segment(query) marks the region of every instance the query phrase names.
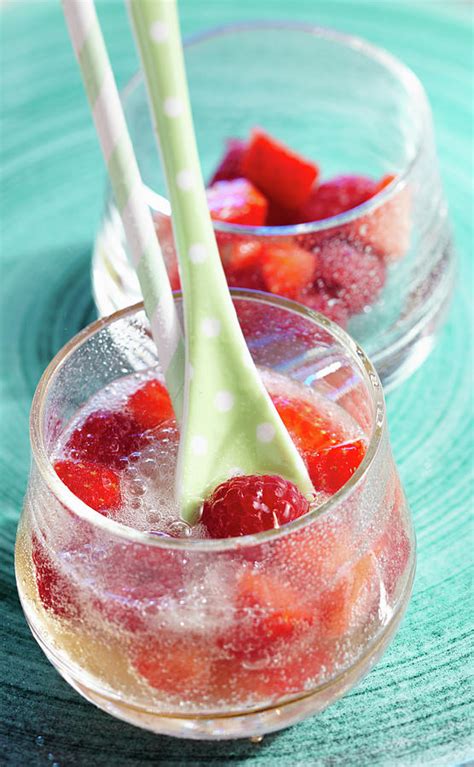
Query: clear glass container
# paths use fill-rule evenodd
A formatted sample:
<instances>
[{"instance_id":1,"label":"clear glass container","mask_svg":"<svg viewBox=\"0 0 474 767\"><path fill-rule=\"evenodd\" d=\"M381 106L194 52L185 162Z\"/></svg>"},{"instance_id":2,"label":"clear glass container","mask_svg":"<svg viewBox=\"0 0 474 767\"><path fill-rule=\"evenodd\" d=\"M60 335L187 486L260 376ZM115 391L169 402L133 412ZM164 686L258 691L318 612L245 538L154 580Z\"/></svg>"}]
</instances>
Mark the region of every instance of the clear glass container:
<instances>
[{"instance_id":1,"label":"clear glass container","mask_svg":"<svg viewBox=\"0 0 474 767\"><path fill-rule=\"evenodd\" d=\"M359 271L352 309L348 313L338 300L323 301L312 291L298 299L342 324L362 344L375 365L385 388L395 385L415 370L431 350L448 306L453 282L453 252L449 223L438 170L429 105L420 82L408 68L387 53L359 39L320 28L287 23L243 24L199 34L187 42L185 54L198 144L205 180L211 177L229 137L247 138L252 127L259 125L297 151L321 164L323 180L342 174L359 174L379 179L388 174L396 178L371 199L351 211L317 222L281 227L247 227L216 222L215 228L230 285L261 289L266 288L256 265L236 271L227 266L228 254L234 245L291 243L316 255L330 242L336 250L347 245L377 256L383 288L366 285L371 257ZM136 76L122 94L125 112L173 285L179 284L165 185L155 144L141 76ZM127 253L121 221L109 192L93 255L93 289L99 313L104 315L141 300L138 283Z\"/></svg>"},{"instance_id":2,"label":"clear glass container","mask_svg":"<svg viewBox=\"0 0 474 767\"><path fill-rule=\"evenodd\" d=\"M262 371L284 376L342 417L354 420L367 442L365 458L347 483L319 507L277 530L231 539L164 538L132 528L97 513L72 494L55 473L49 456L58 438L80 408L98 392L124 376L140 376L156 366L156 354L142 307L131 307L86 328L60 351L43 375L34 398L31 415L32 468L16 544L17 583L23 609L34 636L59 673L86 698L117 717L153 731L186 738L217 739L258 736L283 728L325 708L359 681L380 656L395 633L410 596L415 564L415 546L411 518L390 450L382 388L376 372L360 348L338 326L302 306L278 297L233 291L234 300L251 353Z\"/></svg>"}]
</instances>

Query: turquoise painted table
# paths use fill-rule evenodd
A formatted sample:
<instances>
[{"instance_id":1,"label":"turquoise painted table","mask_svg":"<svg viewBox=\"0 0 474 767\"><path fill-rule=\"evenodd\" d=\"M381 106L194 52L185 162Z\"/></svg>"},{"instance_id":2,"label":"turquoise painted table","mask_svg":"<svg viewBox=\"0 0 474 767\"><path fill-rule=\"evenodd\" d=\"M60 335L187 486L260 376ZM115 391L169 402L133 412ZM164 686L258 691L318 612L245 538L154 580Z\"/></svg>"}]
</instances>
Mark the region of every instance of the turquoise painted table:
<instances>
[{"instance_id":1,"label":"turquoise painted table","mask_svg":"<svg viewBox=\"0 0 474 767\"><path fill-rule=\"evenodd\" d=\"M182 17L185 34L219 23L251 18L299 18L361 35L401 56L422 78L433 107L441 165L459 252L459 282L450 316L439 345L422 369L388 400L389 416L395 453L414 513L419 545L419 563L413 598L400 632L380 664L355 691L321 715L266 739L258 747L247 742L217 744L185 742L151 735L115 720L83 701L55 672L34 642L22 616L15 589L13 570L14 536L29 466L28 409L39 376L55 352L94 316L88 272L92 239L101 209L104 171L58 2L4 2L1 12L1 116L2 310L1 341L2 361L0 553L2 701L0 763L17 767L62 766L110 766L236 764L284 766L289 765L466 765L474 756L472 739L473 687L469 682L470 574L473 534L468 518L472 503L472 417L470 339L473 303L471 193L473 174L470 140L473 122L470 104L474 84L469 69L472 22L469 2L362 2L302 0L182 0ZM119 82L123 85L138 67L122 3L109 1L98 4Z\"/></svg>"}]
</instances>

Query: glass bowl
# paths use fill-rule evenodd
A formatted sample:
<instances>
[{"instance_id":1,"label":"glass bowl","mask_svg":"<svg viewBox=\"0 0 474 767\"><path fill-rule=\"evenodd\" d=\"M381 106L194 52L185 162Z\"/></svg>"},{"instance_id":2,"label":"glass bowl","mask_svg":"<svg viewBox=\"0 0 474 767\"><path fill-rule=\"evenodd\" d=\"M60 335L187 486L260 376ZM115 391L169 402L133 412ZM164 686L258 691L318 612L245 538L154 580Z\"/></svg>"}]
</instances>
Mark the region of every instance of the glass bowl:
<instances>
[{"instance_id":1,"label":"glass bowl","mask_svg":"<svg viewBox=\"0 0 474 767\"><path fill-rule=\"evenodd\" d=\"M328 294L317 277L298 294L288 291L286 296L300 301L345 326L373 360L385 388L394 386L415 370L431 350L448 306L453 282L453 251L447 212L438 172L429 105L420 82L412 72L392 56L362 40L314 26L286 23L237 24L190 37L184 49L198 143L205 180L211 177L229 137L245 138L256 124L321 166L323 180L345 173L392 179L378 194L353 210L322 220L292 226L251 227L215 222L215 228L230 285L280 292L277 266L275 279L264 281L258 263L235 269L232 254L237 252L241 265L254 245L267 255L291 246L314 254L316 273L332 280L335 273L334 257L352 258L349 289L339 290L338 274ZM168 203L141 76L137 75L122 93L125 112L173 286L179 286ZM141 300L138 283L127 253L121 220L108 190L105 210L96 239L93 260L93 290L99 313L104 315Z\"/></svg>"},{"instance_id":2,"label":"glass bowl","mask_svg":"<svg viewBox=\"0 0 474 767\"><path fill-rule=\"evenodd\" d=\"M276 530L231 539L164 538L101 515L73 495L55 473L50 456L61 433L90 398L124 377L142 379L158 363L142 306L131 307L90 325L61 350L43 375L34 398L31 415L32 468L15 548L17 581L22 606L34 636L59 673L86 698L117 717L159 733L198 739L256 737L283 728L325 708L357 683L383 653L398 626L410 596L415 564L415 544L410 514L390 450L382 388L376 372L360 348L336 324L298 304L269 295L234 290L233 297L254 360L266 375L284 376L288 384L313 397L335 418L349 419L363 433L367 446L365 458L347 483L317 508Z\"/></svg>"}]
</instances>

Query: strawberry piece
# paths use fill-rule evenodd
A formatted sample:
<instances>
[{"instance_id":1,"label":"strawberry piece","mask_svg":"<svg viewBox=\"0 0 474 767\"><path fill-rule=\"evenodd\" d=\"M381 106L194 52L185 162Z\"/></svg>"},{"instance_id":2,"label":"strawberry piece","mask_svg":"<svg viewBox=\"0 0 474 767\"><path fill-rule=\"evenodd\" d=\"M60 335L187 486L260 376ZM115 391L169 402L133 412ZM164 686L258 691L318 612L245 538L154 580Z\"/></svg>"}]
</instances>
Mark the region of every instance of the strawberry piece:
<instances>
[{"instance_id":1,"label":"strawberry piece","mask_svg":"<svg viewBox=\"0 0 474 767\"><path fill-rule=\"evenodd\" d=\"M212 219L230 223L251 226L260 226L264 224L267 210L267 202L264 196L247 179L240 178L230 181L219 181L207 190L207 200Z\"/></svg>"},{"instance_id":2,"label":"strawberry piece","mask_svg":"<svg viewBox=\"0 0 474 767\"><path fill-rule=\"evenodd\" d=\"M95 510L106 516L108 511L113 511L119 508L121 504L120 480L116 472L102 466L88 462L75 462L67 460L61 460L54 463L54 468L61 481L81 500Z\"/></svg>"},{"instance_id":3,"label":"strawberry piece","mask_svg":"<svg viewBox=\"0 0 474 767\"><path fill-rule=\"evenodd\" d=\"M405 503L403 492L397 480L397 486L395 492L395 501L386 528L374 548L374 553L378 560L385 588L389 598L394 595L400 578L405 570L410 557L411 544L400 513Z\"/></svg>"},{"instance_id":4,"label":"strawberry piece","mask_svg":"<svg viewBox=\"0 0 474 767\"><path fill-rule=\"evenodd\" d=\"M305 456L309 473L315 489L332 494L337 492L352 476L364 458L366 450L365 443L361 440L329 446Z\"/></svg>"},{"instance_id":5,"label":"strawberry piece","mask_svg":"<svg viewBox=\"0 0 474 767\"><path fill-rule=\"evenodd\" d=\"M290 398L285 395L271 395L274 404L282 420L299 450L305 455L320 449L340 442L342 435L329 420L326 420L310 402Z\"/></svg>"},{"instance_id":6,"label":"strawberry piece","mask_svg":"<svg viewBox=\"0 0 474 767\"><path fill-rule=\"evenodd\" d=\"M133 415L136 421L143 430L156 428L165 422L174 419L174 412L170 397L166 388L160 381L155 379L149 381L130 396L127 403L127 408Z\"/></svg>"},{"instance_id":7,"label":"strawberry piece","mask_svg":"<svg viewBox=\"0 0 474 767\"><path fill-rule=\"evenodd\" d=\"M234 235L228 235L227 239L217 237L221 258L225 270L233 271L250 268L256 265L259 261L263 251L263 244L260 239L239 237ZM222 233L217 234L222 235Z\"/></svg>"},{"instance_id":8,"label":"strawberry piece","mask_svg":"<svg viewBox=\"0 0 474 767\"><path fill-rule=\"evenodd\" d=\"M243 139L231 138L226 141L226 150L210 181L209 187L219 181L224 181L232 180L243 177L242 166L242 160L246 147L246 143Z\"/></svg>"},{"instance_id":9,"label":"strawberry piece","mask_svg":"<svg viewBox=\"0 0 474 767\"><path fill-rule=\"evenodd\" d=\"M404 256L410 247L411 223L411 217L410 213L411 199L409 188L405 187L385 203L351 225L351 236L364 244L369 246L388 263L398 260ZM375 188L374 195L381 191L396 178L392 175L387 175L382 178Z\"/></svg>"},{"instance_id":10,"label":"strawberry piece","mask_svg":"<svg viewBox=\"0 0 474 767\"><path fill-rule=\"evenodd\" d=\"M225 271L228 284L231 287L238 287L263 291L265 290L265 284L260 269L256 266L239 269L235 269L225 268Z\"/></svg>"},{"instance_id":11,"label":"strawberry piece","mask_svg":"<svg viewBox=\"0 0 474 767\"><path fill-rule=\"evenodd\" d=\"M268 242L264 247L261 270L268 291L276 294L294 298L312 283L316 272L317 264L315 255L306 250L300 248L292 241Z\"/></svg>"},{"instance_id":12,"label":"strawberry piece","mask_svg":"<svg viewBox=\"0 0 474 767\"><path fill-rule=\"evenodd\" d=\"M76 460L93 462L109 467L119 469L124 466L127 458L130 454L139 450L144 444L143 430L130 414L100 410L90 414L82 425L77 427L65 445L70 457Z\"/></svg>"},{"instance_id":13,"label":"strawberry piece","mask_svg":"<svg viewBox=\"0 0 474 767\"><path fill-rule=\"evenodd\" d=\"M298 298L299 301L313 310L325 315L329 319L337 323L343 328L347 327L349 316L349 312L346 305L342 299L330 291L321 280L317 280L314 289L309 292L304 292Z\"/></svg>"},{"instance_id":14,"label":"strawberry piece","mask_svg":"<svg viewBox=\"0 0 474 767\"><path fill-rule=\"evenodd\" d=\"M74 594L74 590L69 580L53 563L45 547L35 535L32 535L32 558L34 566L37 589L42 604L45 609L52 612L58 618L74 619L80 616L80 608Z\"/></svg>"},{"instance_id":15,"label":"strawberry piece","mask_svg":"<svg viewBox=\"0 0 474 767\"><path fill-rule=\"evenodd\" d=\"M310 197L302 208L295 213L295 223L302 223L322 220L335 216L352 209L362 204L372 197L377 192L377 182L370 178L354 175L342 175L322 183L312 191Z\"/></svg>"},{"instance_id":16,"label":"strawberry piece","mask_svg":"<svg viewBox=\"0 0 474 767\"><path fill-rule=\"evenodd\" d=\"M293 209L304 205L319 174L318 166L302 157L258 128L252 131L250 140L243 157L242 164L243 175L253 183L273 202L283 208Z\"/></svg>"},{"instance_id":17,"label":"strawberry piece","mask_svg":"<svg viewBox=\"0 0 474 767\"><path fill-rule=\"evenodd\" d=\"M249 476L236 476L222 483L204 503L201 520L212 538L223 538L247 535L279 527L305 514L309 508L309 502L293 483L278 476L262 475L263 476L253 475Z\"/></svg>"},{"instance_id":18,"label":"strawberry piece","mask_svg":"<svg viewBox=\"0 0 474 767\"><path fill-rule=\"evenodd\" d=\"M321 593L318 600L317 611L322 637L332 639L343 637L348 632L361 620L366 620L371 607L375 607L377 590L379 578L376 566L376 561L372 554L368 553L356 562L345 575L341 577L333 587Z\"/></svg>"},{"instance_id":19,"label":"strawberry piece","mask_svg":"<svg viewBox=\"0 0 474 767\"><path fill-rule=\"evenodd\" d=\"M313 622L313 613L304 603L299 593L267 574L248 571L244 571L239 576L236 588L235 603L235 613L237 624L219 640L219 645L235 658L242 662L253 662L275 651L274 644L281 642L288 642L294 640L308 629Z\"/></svg>"},{"instance_id":20,"label":"strawberry piece","mask_svg":"<svg viewBox=\"0 0 474 767\"><path fill-rule=\"evenodd\" d=\"M336 292L338 297L342 299L351 314L358 313L376 300L384 285L386 269L384 263L374 254L365 250L360 250L344 241L335 238L324 243L319 250L319 271L321 279L329 289Z\"/></svg>"},{"instance_id":21,"label":"strawberry piece","mask_svg":"<svg viewBox=\"0 0 474 767\"><path fill-rule=\"evenodd\" d=\"M208 647L200 647L196 642L190 641L186 642L177 638L173 641L168 643L150 636L147 641L141 643L132 650L132 664L138 674L146 680L151 687L169 695L178 695L193 699L206 691L210 678L211 671L208 659Z\"/></svg>"}]
</instances>

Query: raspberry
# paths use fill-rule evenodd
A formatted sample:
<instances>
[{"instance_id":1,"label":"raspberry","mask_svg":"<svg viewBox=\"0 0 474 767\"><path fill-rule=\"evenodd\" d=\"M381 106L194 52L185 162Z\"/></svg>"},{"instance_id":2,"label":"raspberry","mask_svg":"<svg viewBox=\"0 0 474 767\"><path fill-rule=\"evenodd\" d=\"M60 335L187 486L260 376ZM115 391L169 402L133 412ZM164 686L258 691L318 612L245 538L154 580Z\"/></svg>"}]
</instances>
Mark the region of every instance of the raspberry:
<instances>
[{"instance_id":1,"label":"raspberry","mask_svg":"<svg viewBox=\"0 0 474 767\"><path fill-rule=\"evenodd\" d=\"M349 313L346 305L342 299L329 291L322 281L318 279L314 289L298 297L299 301L313 310L325 315L329 319L339 324L342 328L346 328L349 317Z\"/></svg>"},{"instance_id":2,"label":"raspberry","mask_svg":"<svg viewBox=\"0 0 474 767\"><path fill-rule=\"evenodd\" d=\"M262 262L262 273L267 290L276 294L294 298L313 281L317 265L316 257L311 253L296 246L293 241L276 241L265 244Z\"/></svg>"},{"instance_id":3,"label":"raspberry","mask_svg":"<svg viewBox=\"0 0 474 767\"><path fill-rule=\"evenodd\" d=\"M243 176L242 169L242 160L246 147L246 143L243 139L232 138L227 140L225 153L215 171L209 183L210 186L219 181L226 180L232 180Z\"/></svg>"},{"instance_id":4,"label":"raspberry","mask_svg":"<svg viewBox=\"0 0 474 767\"><path fill-rule=\"evenodd\" d=\"M298 208L304 204L310 195L311 189L319 174L318 167L274 139L259 128L255 128L252 132L250 140L243 157L242 164L243 175L253 183L276 205L289 209Z\"/></svg>"},{"instance_id":5,"label":"raspberry","mask_svg":"<svg viewBox=\"0 0 474 767\"><path fill-rule=\"evenodd\" d=\"M174 418L174 413L170 397L164 385L159 381L154 379L148 382L132 394L129 399L127 405L127 409L131 412L139 426L144 430L156 428L165 422Z\"/></svg>"},{"instance_id":6,"label":"raspberry","mask_svg":"<svg viewBox=\"0 0 474 767\"><path fill-rule=\"evenodd\" d=\"M337 492L352 476L364 458L366 449L362 439L326 447L314 453L305 455L309 473L315 489L332 494Z\"/></svg>"},{"instance_id":7,"label":"raspberry","mask_svg":"<svg viewBox=\"0 0 474 767\"><path fill-rule=\"evenodd\" d=\"M118 469L124 466L126 458L132 453L139 450L144 443L143 430L131 415L116 411L95 411L87 417L84 423L75 430L67 442L66 447L70 457L77 460L94 462L104 466Z\"/></svg>"},{"instance_id":8,"label":"raspberry","mask_svg":"<svg viewBox=\"0 0 474 767\"><path fill-rule=\"evenodd\" d=\"M107 512L119 509L121 502L120 481L118 475L110 469L87 462L76 462L64 460L55 462L54 467L57 474L64 484L81 500L89 506L107 517Z\"/></svg>"},{"instance_id":9,"label":"raspberry","mask_svg":"<svg viewBox=\"0 0 474 767\"><path fill-rule=\"evenodd\" d=\"M349 244L338 239L332 239L322 245L319 251L319 275L327 287L343 300L351 314L358 313L376 300L384 284L386 268L383 262L374 254L365 250L360 250Z\"/></svg>"},{"instance_id":10,"label":"raspberry","mask_svg":"<svg viewBox=\"0 0 474 767\"><path fill-rule=\"evenodd\" d=\"M329 421L325 421L316 408L309 402L290 398L284 395L271 395L274 404L282 420L299 450L304 454L335 444L340 441L341 435Z\"/></svg>"},{"instance_id":11,"label":"raspberry","mask_svg":"<svg viewBox=\"0 0 474 767\"><path fill-rule=\"evenodd\" d=\"M210 498L205 501L201 520L212 538L223 538L247 535L279 527L305 514L309 508L309 503L294 484L278 476L260 475L234 477L219 485Z\"/></svg>"},{"instance_id":12,"label":"raspberry","mask_svg":"<svg viewBox=\"0 0 474 767\"><path fill-rule=\"evenodd\" d=\"M311 222L332 217L352 209L362 204L372 197L377 192L377 182L372 179L361 176L344 175L336 177L319 185L311 194L304 206L295 214L295 223Z\"/></svg>"},{"instance_id":13,"label":"raspberry","mask_svg":"<svg viewBox=\"0 0 474 767\"><path fill-rule=\"evenodd\" d=\"M34 566L36 582L39 596L44 608L50 611L56 616L60 618L73 619L79 617L80 609L75 597L73 588L66 576L55 567L45 547L34 534L32 540L32 558Z\"/></svg>"},{"instance_id":14,"label":"raspberry","mask_svg":"<svg viewBox=\"0 0 474 767\"><path fill-rule=\"evenodd\" d=\"M207 199L211 216L215 220L223 221L229 223L253 226L259 226L264 224L267 210L267 200L247 179L239 178L231 181L219 181L207 190Z\"/></svg>"}]
</instances>

